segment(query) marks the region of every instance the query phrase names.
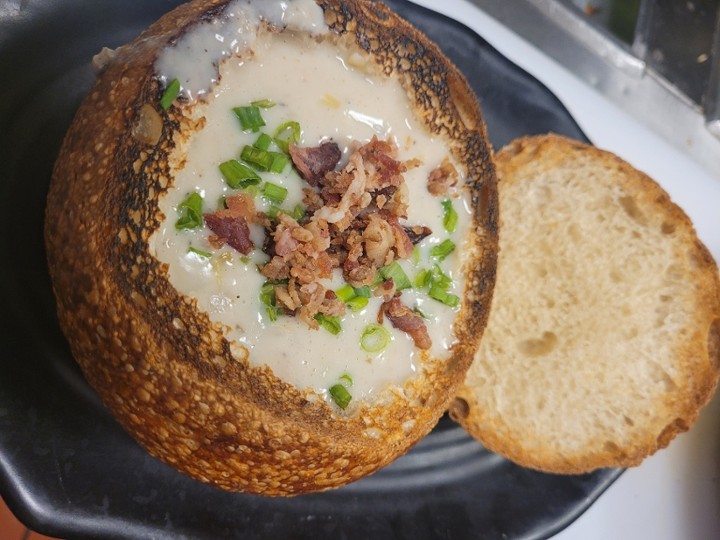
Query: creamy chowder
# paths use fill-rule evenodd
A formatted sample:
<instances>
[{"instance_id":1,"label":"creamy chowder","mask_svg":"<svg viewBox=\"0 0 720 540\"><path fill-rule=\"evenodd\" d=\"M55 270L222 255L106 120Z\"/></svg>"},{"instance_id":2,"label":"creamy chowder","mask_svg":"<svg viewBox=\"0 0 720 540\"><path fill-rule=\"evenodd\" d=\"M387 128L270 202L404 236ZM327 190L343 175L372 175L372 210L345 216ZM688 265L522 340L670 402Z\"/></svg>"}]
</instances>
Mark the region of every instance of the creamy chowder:
<instances>
[{"instance_id":1,"label":"creamy chowder","mask_svg":"<svg viewBox=\"0 0 720 540\"><path fill-rule=\"evenodd\" d=\"M401 386L422 368L423 355L444 359L453 343L452 325L460 308L431 298L426 287L419 286L423 274L433 270L447 278L446 294L462 298L464 283L462 275L464 244L472 217L466 190L453 188L444 196L434 196L427 190L428 176L450 157L446 144L417 121L405 91L397 79L372 74L359 53L343 53L331 40L318 38L317 14L304 2L299 2L301 16L303 32L295 32L287 12L283 12L283 25L292 28L278 34L256 29L246 32L242 46L230 54L216 53L214 73L204 65L194 72L190 64L209 60L169 53L160 58L157 72L168 81L183 74L186 99L203 94L205 98L180 105L196 129L179 137L173 161L175 174L172 185L159 202L164 221L149 240L153 256L168 265L170 282L181 293L196 300L198 308L208 313L212 321L226 326L226 335L238 357L247 357L251 365L267 365L280 379L331 401L328 390L340 382L348 388L353 404L376 397L391 385ZM425 352L417 348L408 334L393 327L386 318L383 325L390 340L376 352L360 345L365 328L376 321L384 299L371 295L362 309L346 311L339 319L339 332L335 334L322 327L314 329L293 316L270 317L260 293L266 280L259 270L269 259L262 249L266 233L261 225L250 224L250 236L256 248L245 255L226 244L218 248L211 241L207 226L179 230L176 225L186 209L183 203L193 193L202 198L203 212L212 212L223 205L223 199L243 190L232 189L219 169L219 164L239 158L242 147L255 144L262 132L272 136L277 128L292 121L301 127L298 147L313 147L328 139L337 143L342 154L338 167L343 167L354 147L375 138L395 142L399 159L418 165L404 173L409 195L407 219L402 224L427 226L433 233L417 243L412 257L397 261L415 287L402 290L402 302L423 316L432 344ZM309 187L290 163L279 173L259 172L261 183L243 191L253 195L258 212L271 212L274 205L287 212L303 207L303 188ZM259 108L265 125L257 131L243 130L233 109L254 102L266 103ZM263 186L269 182L288 191L281 204L263 196ZM450 239L457 247L444 258L432 255L433 249ZM333 291L346 285L340 269L324 284ZM448 210L451 206L458 224L448 232ZM203 43L207 35L184 38L189 42ZM272 21L277 15L256 13L257 18ZM463 169L457 166L458 186L463 185ZM229 27L228 23L218 23L212 30Z\"/></svg>"}]
</instances>

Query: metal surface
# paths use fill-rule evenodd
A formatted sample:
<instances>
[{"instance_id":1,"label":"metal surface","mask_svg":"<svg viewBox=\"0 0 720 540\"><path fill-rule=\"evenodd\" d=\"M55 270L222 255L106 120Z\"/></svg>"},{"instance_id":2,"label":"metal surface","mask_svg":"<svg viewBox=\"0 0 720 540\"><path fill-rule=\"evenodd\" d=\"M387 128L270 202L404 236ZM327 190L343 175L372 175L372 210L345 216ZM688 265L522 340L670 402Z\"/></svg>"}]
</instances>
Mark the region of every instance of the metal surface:
<instances>
[{"instance_id":1,"label":"metal surface","mask_svg":"<svg viewBox=\"0 0 720 540\"><path fill-rule=\"evenodd\" d=\"M645 1L641 10L634 45L630 47L614 36L605 27L596 24L571 2L560 0L471 0L474 4L541 50L637 119L693 158L714 174L720 177L720 112L718 82L720 57L718 53L717 0L708 0L701 9L694 2L672 2L684 6L687 17L675 17L664 1ZM682 56L665 51L679 49L679 42L688 43ZM690 59L696 66L677 67ZM650 4L662 4L663 10L658 7L649 8Z\"/></svg>"}]
</instances>

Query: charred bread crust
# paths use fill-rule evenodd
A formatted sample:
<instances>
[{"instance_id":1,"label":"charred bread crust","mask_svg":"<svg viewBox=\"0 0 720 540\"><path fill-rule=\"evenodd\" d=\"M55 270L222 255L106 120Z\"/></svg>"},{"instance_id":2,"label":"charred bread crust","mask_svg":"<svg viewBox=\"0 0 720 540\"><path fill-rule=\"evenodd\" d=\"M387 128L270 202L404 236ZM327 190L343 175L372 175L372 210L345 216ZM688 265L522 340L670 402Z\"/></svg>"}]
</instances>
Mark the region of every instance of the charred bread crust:
<instances>
[{"instance_id":1,"label":"charred bread crust","mask_svg":"<svg viewBox=\"0 0 720 540\"><path fill-rule=\"evenodd\" d=\"M668 445L677 435L688 430L696 421L700 411L714 395L720 375L720 278L717 265L709 251L698 238L690 219L655 181L620 158L606 151L556 134L517 138L495 155L500 190L504 184L520 181L517 172L530 165L536 178L549 174L570 156L580 154L611 172L614 184L619 185L624 193L631 193L644 213L653 224L678 237L673 255L679 260L689 260L692 268L692 280L687 285L688 295L692 297L695 310L687 314L689 321L684 327L692 329L688 335L677 336L675 343L659 345L673 347L676 367L675 390L668 392L652 406L665 421L639 429L630 444L609 446L603 436L572 455L562 454L550 446L539 448L538 442L509 427L510 423L479 402L475 388L467 384L462 385L449 410L450 415L486 447L518 464L546 472L569 474L586 473L599 468L636 466L649 456ZM593 391L602 392L602 385L589 383ZM631 364L634 358L623 359ZM563 383L559 381L557 391ZM621 430L628 426L617 426Z\"/></svg>"},{"instance_id":2,"label":"charred bread crust","mask_svg":"<svg viewBox=\"0 0 720 540\"><path fill-rule=\"evenodd\" d=\"M362 405L351 415L336 414L323 400L309 400L304 393L276 378L268 368L253 367L224 339L223 328L198 309L194 300L179 294L169 282L167 270L149 251L148 239L162 220L157 201L173 182L168 161L176 136L186 120L178 107L163 111L158 105L162 90L153 70L158 51L175 41L195 23L220 12L230 0L201 0L182 5L153 24L135 40L117 51L80 107L64 141L55 166L47 203L45 240L60 324L86 377L119 422L151 454L192 477L227 490L273 495L292 495L334 488L373 472L397 458L430 431L447 406L471 362L486 321L494 283L497 248L497 190L490 149L478 104L461 73L421 34L382 5L362 0L318 1L333 32L373 55L383 72L399 76L426 125L434 132L448 135L455 159L465 166L475 211L474 264L467 269L466 302L455 324L457 341L447 362L426 358L424 374L380 402ZM161 127L154 137L137 137L132 130L148 118Z\"/></svg>"}]
</instances>

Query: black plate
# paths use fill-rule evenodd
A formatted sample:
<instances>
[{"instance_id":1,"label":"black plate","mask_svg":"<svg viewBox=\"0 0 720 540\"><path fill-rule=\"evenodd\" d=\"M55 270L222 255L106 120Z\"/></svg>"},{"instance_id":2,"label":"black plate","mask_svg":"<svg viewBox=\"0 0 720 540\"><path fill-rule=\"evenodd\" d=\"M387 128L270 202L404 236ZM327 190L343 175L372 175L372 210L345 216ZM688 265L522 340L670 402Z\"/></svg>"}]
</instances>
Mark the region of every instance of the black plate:
<instances>
[{"instance_id":1,"label":"black plate","mask_svg":"<svg viewBox=\"0 0 720 540\"><path fill-rule=\"evenodd\" d=\"M115 422L80 375L57 324L42 240L43 207L52 165L65 130L93 78L88 61L103 46L119 46L176 4L178 0L92 0L0 0L0 200L3 206L5 232L0 237L0 325L3 351L0 357L0 485L2 497L25 524L43 533L62 537L143 538L197 537L378 539L383 538L546 538L563 528L584 511L621 472L613 469L582 476L549 476L518 467L488 452L447 418L410 453L374 476L333 492L286 500L226 493L187 478L147 455ZM540 83L502 57L480 37L462 25L403 0L387 2L432 37L467 76L481 99L492 141L497 148L517 136L552 131L583 139L583 134L557 99Z\"/></svg>"}]
</instances>

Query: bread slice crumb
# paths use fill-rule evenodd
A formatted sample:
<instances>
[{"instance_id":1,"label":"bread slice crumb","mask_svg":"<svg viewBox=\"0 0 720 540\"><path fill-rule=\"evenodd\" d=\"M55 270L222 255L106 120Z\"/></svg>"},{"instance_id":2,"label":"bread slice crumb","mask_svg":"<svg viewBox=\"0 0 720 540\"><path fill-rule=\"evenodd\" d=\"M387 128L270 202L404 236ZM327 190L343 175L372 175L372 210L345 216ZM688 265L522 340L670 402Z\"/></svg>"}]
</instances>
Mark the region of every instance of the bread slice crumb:
<instances>
[{"instance_id":1,"label":"bread slice crumb","mask_svg":"<svg viewBox=\"0 0 720 540\"><path fill-rule=\"evenodd\" d=\"M666 445L679 433L688 430L715 391L720 371L720 288L717 265L697 237L689 219L654 181L612 154L560 136L550 135L518 139L496 154L500 191L500 251L497 282L489 322L475 361L449 413L488 448L524 466L557 473L582 473L602 467L633 466Z\"/></svg>"}]
</instances>

